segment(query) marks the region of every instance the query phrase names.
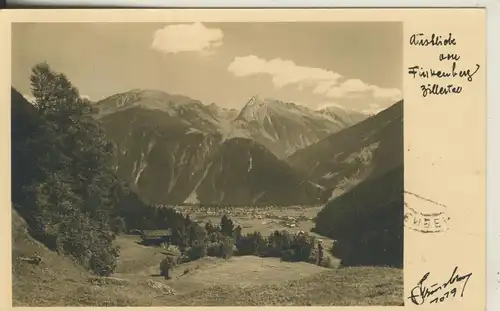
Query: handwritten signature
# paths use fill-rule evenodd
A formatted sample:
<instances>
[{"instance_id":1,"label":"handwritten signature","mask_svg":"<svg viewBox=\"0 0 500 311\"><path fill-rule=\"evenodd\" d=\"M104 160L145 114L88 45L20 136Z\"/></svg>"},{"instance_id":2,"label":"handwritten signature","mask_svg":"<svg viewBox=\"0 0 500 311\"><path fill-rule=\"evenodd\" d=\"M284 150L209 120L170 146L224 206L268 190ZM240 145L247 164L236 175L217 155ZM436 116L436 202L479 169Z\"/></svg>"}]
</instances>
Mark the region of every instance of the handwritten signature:
<instances>
[{"instance_id":1,"label":"handwritten signature","mask_svg":"<svg viewBox=\"0 0 500 311\"><path fill-rule=\"evenodd\" d=\"M415 287L411 291L411 295L407 298L417 305L421 305L425 303L427 299L431 299L429 303L431 304L445 301L446 299L456 297L459 287L461 287L460 297L463 297L464 292L472 273L461 275L457 273L458 269L456 265L449 279L443 284L436 283L429 286L424 283L428 278L431 272L427 272L419 281Z\"/></svg>"}]
</instances>

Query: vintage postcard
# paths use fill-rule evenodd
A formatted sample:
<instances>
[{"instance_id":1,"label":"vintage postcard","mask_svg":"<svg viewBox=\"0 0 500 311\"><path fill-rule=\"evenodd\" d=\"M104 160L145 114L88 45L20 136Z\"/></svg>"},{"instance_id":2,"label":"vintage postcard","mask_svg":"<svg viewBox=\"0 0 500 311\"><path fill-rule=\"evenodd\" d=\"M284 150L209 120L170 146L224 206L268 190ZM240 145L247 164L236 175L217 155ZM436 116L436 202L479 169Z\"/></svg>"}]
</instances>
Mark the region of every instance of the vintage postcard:
<instances>
[{"instance_id":1,"label":"vintage postcard","mask_svg":"<svg viewBox=\"0 0 500 311\"><path fill-rule=\"evenodd\" d=\"M2 156L3 237L11 249L2 255L4 274L2 302L6 307L289 306L324 306L393 307L430 310L481 310L485 309L486 127L485 10L479 9L213 9L209 10L31 10L2 12L2 101L5 150Z\"/></svg>"}]
</instances>

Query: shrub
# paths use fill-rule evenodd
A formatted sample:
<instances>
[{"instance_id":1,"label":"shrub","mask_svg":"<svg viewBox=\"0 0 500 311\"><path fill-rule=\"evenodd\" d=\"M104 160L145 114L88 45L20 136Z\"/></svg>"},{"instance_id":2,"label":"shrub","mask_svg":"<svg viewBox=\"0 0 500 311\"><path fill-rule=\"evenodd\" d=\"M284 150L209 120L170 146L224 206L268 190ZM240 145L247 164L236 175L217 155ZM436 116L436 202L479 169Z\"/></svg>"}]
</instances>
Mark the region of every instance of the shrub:
<instances>
[{"instance_id":1,"label":"shrub","mask_svg":"<svg viewBox=\"0 0 500 311\"><path fill-rule=\"evenodd\" d=\"M259 256L261 254L265 253L267 247L267 243L266 239L262 236L260 232L254 232L246 235L241 236L241 237L237 242L236 246L239 255L255 255Z\"/></svg>"},{"instance_id":2,"label":"shrub","mask_svg":"<svg viewBox=\"0 0 500 311\"><path fill-rule=\"evenodd\" d=\"M262 255L273 257L283 257L283 250L290 249L293 241L293 237L288 231L284 230L282 231L274 231L267 239L266 249L265 252L261 252Z\"/></svg>"},{"instance_id":3,"label":"shrub","mask_svg":"<svg viewBox=\"0 0 500 311\"><path fill-rule=\"evenodd\" d=\"M196 241L187 252L187 257L191 260L196 260L204 257L207 256L208 250L207 243L203 242Z\"/></svg>"},{"instance_id":4,"label":"shrub","mask_svg":"<svg viewBox=\"0 0 500 311\"><path fill-rule=\"evenodd\" d=\"M295 256L294 261L308 261L311 255L314 250L316 242L315 238L306 234L298 234L294 236L293 241L291 246L295 252Z\"/></svg>"},{"instance_id":5,"label":"shrub","mask_svg":"<svg viewBox=\"0 0 500 311\"><path fill-rule=\"evenodd\" d=\"M209 234L208 235L208 241L212 243L216 243L222 241L226 239L226 236L222 233L219 231L215 231Z\"/></svg>"},{"instance_id":6,"label":"shrub","mask_svg":"<svg viewBox=\"0 0 500 311\"><path fill-rule=\"evenodd\" d=\"M214 257L219 257L220 251L220 243L216 242L209 242L207 245L207 256Z\"/></svg>"},{"instance_id":7,"label":"shrub","mask_svg":"<svg viewBox=\"0 0 500 311\"><path fill-rule=\"evenodd\" d=\"M294 249L286 249L288 250L284 250L281 259L284 261L294 261L295 256L296 257Z\"/></svg>"}]
</instances>

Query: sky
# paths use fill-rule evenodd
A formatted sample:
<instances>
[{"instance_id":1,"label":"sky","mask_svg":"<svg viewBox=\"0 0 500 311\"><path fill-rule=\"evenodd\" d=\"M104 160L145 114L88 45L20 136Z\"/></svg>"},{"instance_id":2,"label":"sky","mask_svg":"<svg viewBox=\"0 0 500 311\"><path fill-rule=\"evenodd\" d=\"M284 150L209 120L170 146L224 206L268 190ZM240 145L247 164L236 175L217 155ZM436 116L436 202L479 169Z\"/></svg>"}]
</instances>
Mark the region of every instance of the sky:
<instances>
[{"instance_id":1,"label":"sky","mask_svg":"<svg viewBox=\"0 0 500 311\"><path fill-rule=\"evenodd\" d=\"M173 94L182 94L207 104L214 103L227 108L241 109L252 96L290 101L315 109L335 105L366 112L377 112L402 99L403 28L401 23L383 22L310 22L288 23L197 23L175 24L143 23L18 23L12 25L12 85L25 96L30 97L29 77L33 66L40 62L46 62L56 71L64 73L82 94L94 102L115 94L135 89L157 89Z\"/></svg>"}]
</instances>

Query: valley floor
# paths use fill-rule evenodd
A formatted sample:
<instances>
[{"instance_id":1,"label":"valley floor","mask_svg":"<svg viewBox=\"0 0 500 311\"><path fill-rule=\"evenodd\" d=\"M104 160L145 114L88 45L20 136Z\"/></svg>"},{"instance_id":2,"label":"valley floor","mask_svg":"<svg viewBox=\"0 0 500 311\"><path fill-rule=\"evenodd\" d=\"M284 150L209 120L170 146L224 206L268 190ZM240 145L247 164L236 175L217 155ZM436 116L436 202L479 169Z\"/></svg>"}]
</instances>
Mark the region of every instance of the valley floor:
<instances>
[{"instance_id":1,"label":"valley floor","mask_svg":"<svg viewBox=\"0 0 500 311\"><path fill-rule=\"evenodd\" d=\"M13 306L114 306L227 305L401 305L403 300L403 271L399 269L369 267L328 269L305 263L295 263L283 262L276 258L261 258L253 256L234 257L228 260L213 258L205 258L176 267L170 281L158 276L158 264L164 257L160 248L145 247L136 243L138 236L119 236L118 242L122 249L119 266L114 276L107 278L98 278L92 276L68 259L51 252L27 235L18 216L13 215L13 241ZM21 259L37 252L44 260L38 265L34 265Z\"/></svg>"}]
</instances>

